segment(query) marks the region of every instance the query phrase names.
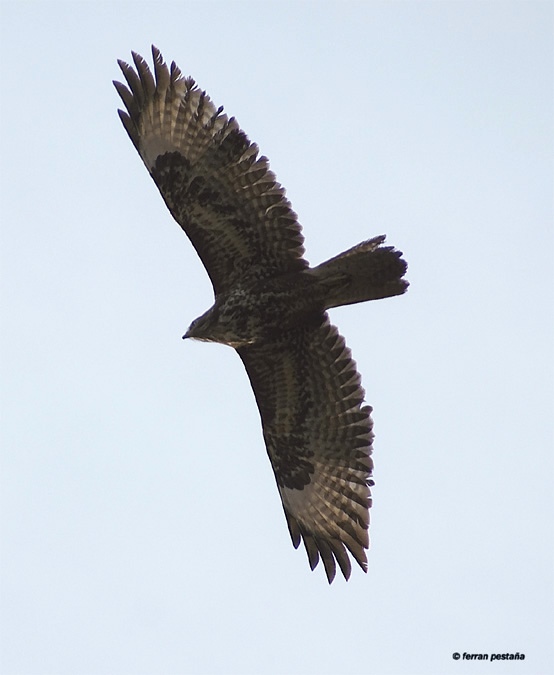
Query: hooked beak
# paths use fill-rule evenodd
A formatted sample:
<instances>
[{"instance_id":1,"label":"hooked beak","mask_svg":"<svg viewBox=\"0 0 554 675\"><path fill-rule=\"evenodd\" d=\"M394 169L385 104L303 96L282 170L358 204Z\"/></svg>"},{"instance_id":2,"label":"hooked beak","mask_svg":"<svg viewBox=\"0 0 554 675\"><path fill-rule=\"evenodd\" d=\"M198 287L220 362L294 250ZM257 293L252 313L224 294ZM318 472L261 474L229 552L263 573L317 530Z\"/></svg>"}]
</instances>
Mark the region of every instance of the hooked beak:
<instances>
[{"instance_id":1,"label":"hooked beak","mask_svg":"<svg viewBox=\"0 0 554 675\"><path fill-rule=\"evenodd\" d=\"M182 337L183 340L189 338L197 338L194 328L192 323L188 328L186 332Z\"/></svg>"}]
</instances>

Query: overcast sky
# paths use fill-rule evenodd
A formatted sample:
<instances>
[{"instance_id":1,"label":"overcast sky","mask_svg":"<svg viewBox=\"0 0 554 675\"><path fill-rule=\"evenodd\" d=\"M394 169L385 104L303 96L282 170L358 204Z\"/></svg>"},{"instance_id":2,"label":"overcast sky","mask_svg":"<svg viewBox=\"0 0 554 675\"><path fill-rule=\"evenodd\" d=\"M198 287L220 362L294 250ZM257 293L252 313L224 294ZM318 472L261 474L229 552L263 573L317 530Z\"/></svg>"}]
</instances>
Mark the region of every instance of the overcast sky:
<instances>
[{"instance_id":1,"label":"overcast sky","mask_svg":"<svg viewBox=\"0 0 554 675\"><path fill-rule=\"evenodd\" d=\"M500 673L538 675L553 672L553 212L552 2L538 2L36 2L0 3L2 52L1 147L2 454L1 459L1 675L292 675ZM375 479L368 575L358 569L328 586L322 566L311 572L303 549L293 550L264 444L256 404L240 359L229 347L180 340L190 321L211 306L211 282L189 241L172 219L115 113L121 104L110 81L122 78L115 59L129 59L132 48L151 60L152 42L234 117L269 159L304 227L308 260L315 264L371 236L382 234L405 254L411 286L407 295L332 311L357 361L375 421ZM452 653L525 653L525 660L492 664L453 659Z\"/></svg>"}]
</instances>

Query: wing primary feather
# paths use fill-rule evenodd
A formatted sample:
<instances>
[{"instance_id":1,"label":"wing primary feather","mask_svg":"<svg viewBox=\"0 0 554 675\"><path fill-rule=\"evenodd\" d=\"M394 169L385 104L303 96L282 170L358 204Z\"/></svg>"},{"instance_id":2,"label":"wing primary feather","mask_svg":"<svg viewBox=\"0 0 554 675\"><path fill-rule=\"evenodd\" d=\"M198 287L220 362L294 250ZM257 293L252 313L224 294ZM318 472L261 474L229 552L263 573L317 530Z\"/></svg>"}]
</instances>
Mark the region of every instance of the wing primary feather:
<instances>
[{"instance_id":1,"label":"wing primary feather","mask_svg":"<svg viewBox=\"0 0 554 675\"><path fill-rule=\"evenodd\" d=\"M285 514L289 531L294 548L296 549L299 547L301 540L301 535L296 519L294 518L285 510Z\"/></svg>"},{"instance_id":2,"label":"wing primary feather","mask_svg":"<svg viewBox=\"0 0 554 675\"><path fill-rule=\"evenodd\" d=\"M323 562L326 574L329 584L331 584L335 577L336 573L336 563L330 546L327 540L317 538L316 543Z\"/></svg>"},{"instance_id":3,"label":"wing primary feather","mask_svg":"<svg viewBox=\"0 0 554 675\"><path fill-rule=\"evenodd\" d=\"M367 557L364 548L360 545L355 542L349 541L348 542L345 537L345 544L352 555L362 570L366 573L368 568L367 561Z\"/></svg>"},{"instance_id":4,"label":"wing primary feather","mask_svg":"<svg viewBox=\"0 0 554 675\"><path fill-rule=\"evenodd\" d=\"M135 52L131 52L135 66L137 70L142 87L141 92L141 103L143 104L152 99L156 90L156 85L154 78L146 61L140 55Z\"/></svg>"},{"instance_id":5,"label":"wing primary feather","mask_svg":"<svg viewBox=\"0 0 554 675\"><path fill-rule=\"evenodd\" d=\"M351 563L344 546L341 542L335 539L330 539L328 543L345 579L348 580L351 574Z\"/></svg>"},{"instance_id":6,"label":"wing primary feather","mask_svg":"<svg viewBox=\"0 0 554 675\"><path fill-rule=\"evenodd\" d=\"M126 86L120 82L114 80L113 83L126 108L130 112L132 116L138 114L138 109L136 106L135 100L133 96Z\"/></svg>"},{"instance_id":7,"label":"wing primary feather","mask_svg":"<svg viewBox=\"0 0 554 675\"><path fill-rule=\"evenodd\" d=\"M128 64L122 60L118 60L119 65L128 84L129 88L136 100L137 104L137 109L140 110L144 104L144 91L139 77L134 69Z\"/></svg>"},{"instance_id":8,"label":"wing primary feather","mask_svg":"<svg viewBox=\"0 0 554 675\"><path fill-rule=\"evenodd\" d=\"M318 548L312 536L308 534L303 534L303 539L309 562L311 570L313 571L317 565L319 561L319 553Z\"/></svg>"},{"instance_id":9,"label":"wing primary feather","mask_svg":"<svg viewBox=\"0 0 554 675\"><path fill-rule=\"evenodd\" d=\"M181 78L181 71L173 60L170 67L170 72L171 80L172 84L173 84Z\"/></svg>"},{"instance_id":10,"label":"wing primary feather","mask_svg":"<svg viewBox=\"0 0 554 675\"><path fill-rule=\"evenodd\" d=\"M152 51L154 63L156 86L156 90L161 93L165 91L169 86L171 79L168 69L159 50L152 44ZM153 93L149 95L153 97Z\"/></svg>"},{"instance_id":11,"label":"wing primary feather","mask_svg":"<svg viewBox=\"0 0 554 675\"><path fill-rule=\"evenodd\" d=\"M125 128L135 147L138 149L138 143L139 141L136 126L132 118L128 114L121 110L118 111L119 116Z\"/></svg>"}]
</instances>

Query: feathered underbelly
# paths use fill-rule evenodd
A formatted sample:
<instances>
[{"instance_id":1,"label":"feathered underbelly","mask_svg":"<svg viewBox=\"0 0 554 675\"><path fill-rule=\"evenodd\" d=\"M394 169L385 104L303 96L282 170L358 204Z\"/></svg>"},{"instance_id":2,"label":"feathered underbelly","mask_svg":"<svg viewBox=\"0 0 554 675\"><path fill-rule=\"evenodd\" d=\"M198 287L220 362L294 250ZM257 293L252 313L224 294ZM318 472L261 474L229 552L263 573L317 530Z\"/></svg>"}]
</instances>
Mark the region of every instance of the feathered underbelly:
<instances>
[{"instance_id":1,"label":"feathered underbelly","mask_svg":"<svg viewBox=\"0 0 554 675\"><path fill-rule=\"evenodd\" d=\"M276 279L258 284L239 287L225 297L218 300L214 307L217 313L217 332L223 339L217 339L235 347L264 342L273 340L281 334L302 326L320 324L324 319L323 305L313 285L302 278L302 274L297 274L295 279Z\"/></svg>"}]
</instances>

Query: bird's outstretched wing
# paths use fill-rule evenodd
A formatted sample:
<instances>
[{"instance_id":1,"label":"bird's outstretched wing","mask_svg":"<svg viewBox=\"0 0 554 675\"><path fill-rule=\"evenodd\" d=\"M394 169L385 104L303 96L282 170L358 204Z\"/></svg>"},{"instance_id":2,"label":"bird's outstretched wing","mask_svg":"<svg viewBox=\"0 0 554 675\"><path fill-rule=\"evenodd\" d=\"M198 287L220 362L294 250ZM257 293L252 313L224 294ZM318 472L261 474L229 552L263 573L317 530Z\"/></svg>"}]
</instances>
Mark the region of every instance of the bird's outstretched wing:
<instances>
[{"instance_id":1,"label":"bird's outstretched wing","mask_svg":"<svg viewBox=\"0 0 554 675\"><path fill-rule=\"evenodd\" d=\"M113 82L128 111L119 111L122 122L158 187L173 216L188 235L202 260L212 281L216 295L233 286L244 273L255 267L258 277L298 271L306 267L301 229L282 188L270 170L267 158L258 156L258 148L239 127L234 118L227 118L195 84L193 78L184 78L174 62L168 70L159 51L153 46L154 76L143 58L132 52L135 69L122 61L118 61L129 87Z\"/></svg>"},{"instance_id":2,"label":"bird's outstretched wing","mask_svg":"<svg viewBox=\"0 0 554 675\"><path fill-rule=\"evenodd\" d=\"M372 434L371 407L363 405L364 393L356 366L343 339L325 314L320 324L301 328L281 335L277 340L268 344L248 346L237 350L247 370L259 407L267 449L275 474L293 543L296 548L303 539L312 570L317 565L321 555L329 582L334 579L337 560L345 579L349 578L352 569L346 548L366 572L367 560L365 551L369 546L368 534L372 462L371 456Z\"/></svg>"}]
</instances>

